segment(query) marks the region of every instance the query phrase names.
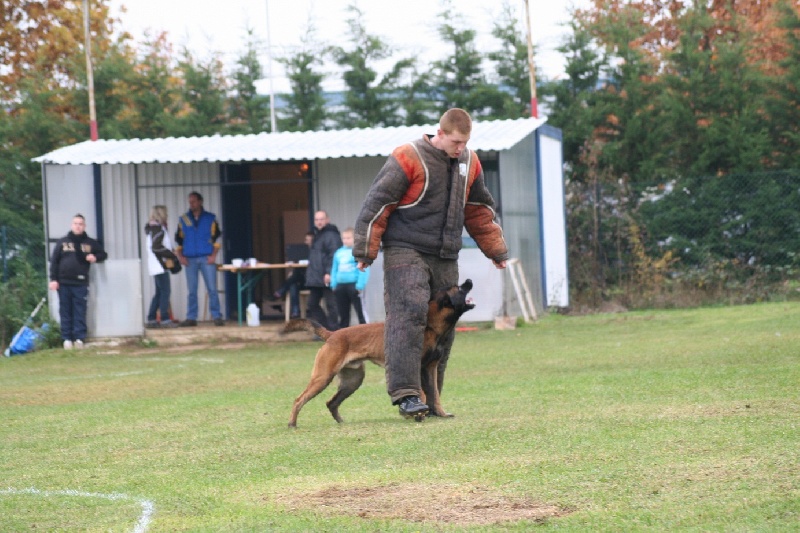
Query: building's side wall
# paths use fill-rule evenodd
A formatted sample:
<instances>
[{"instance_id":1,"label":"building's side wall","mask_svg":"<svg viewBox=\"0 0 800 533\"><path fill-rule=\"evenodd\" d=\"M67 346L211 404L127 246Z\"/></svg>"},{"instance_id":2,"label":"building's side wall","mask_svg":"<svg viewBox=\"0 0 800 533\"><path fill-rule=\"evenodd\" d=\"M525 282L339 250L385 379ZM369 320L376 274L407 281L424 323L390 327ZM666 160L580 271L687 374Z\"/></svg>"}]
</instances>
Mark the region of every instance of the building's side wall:
<instances>
[{"instance_id":1,"label":"building's side wall","mask_svg":"<svg viewBox=\"0 0 800 533\"><path fill-rule=\"evenodd\" d=\"M54 241L69 232L72 216L79 212L86 217L88 235L94 238L99 236L99 219L103 219L103 243L110 257L104 262L91 267L87 319L88 337L132 336L142 334L142 290L138 274L140 262L137 256L126 255L125 250L129 248L130 236L118 234L119 220L132 216L131 206L113 200L126 197L119 192L109 191L102 177L99 191L95 185L94 168L90 165L73 166L65 165L46 165L44 172L44 193L46 205L45 213L48 236L48 259L53 248ZM59 321L59 300L57 291L48 291L50 315L54 320ZM98 214L96 208L99 195L102 212ZM121 180L118 186L125 187L125 180ZM127 196L129 202L132 196L129 192Z\"/></svg>"},{"instance_id":2,"label":"building's side wall","mask_svg":"<svg viewBox=\"0 0 800 533\"><path fill-rule=\"evenodd\" d=\"M319 160L317 165L318 173L318 178L317 182L319 203L314 209L323 209L327 211L332 222L341 230L354 225L364 199L374 179L386 160L386 157L369 157L365 158L343 158Z\"/></svg>"},{"instance_id":3,"label":"building's side wall","mask_svg":"<svg viewBox=\"0 0 800 533\"><path fill-rule=\"evenodd\" d=\"M555 128L544 126L537 131L537 144L540 155L539 159L541 204L544 263L543 289L547 306L564 307L569 306L568 265L565 196L563 168L562 140L561 131Z\"/></svg>"},{"instance_id":4,"label":"building's side wall","mask_svg":"<svg viewBox=\"0 0 800 533\"><path fill-rule=\"evenodd\" d=\"M44 185L45 219L48 244L48 258L52 248L52 241L62 237L70 230L71 220L74 215L80 213L86 217L86 233L93 237L97 237L97 218L95 214L95 199L93 171L92 165L45 165L44 172Z\"/></svg>"},{"instance_id":5,"label":"building's side wall","mask_svg":"<svg viewBox=\"0 0 800 533\"><path fill-rule=\"evenodd\" d=\"M538 179L534 138L532 133L509 150L500 153L500 168L501 206L502 222L510 256L520 260L537 313L544 310L544 296L541 289L542 241L540 223L540 205L537 183ZM511 282L505 282L504 291L509 315L521 315L518 298Z\"/></svg>"}]
</instances>

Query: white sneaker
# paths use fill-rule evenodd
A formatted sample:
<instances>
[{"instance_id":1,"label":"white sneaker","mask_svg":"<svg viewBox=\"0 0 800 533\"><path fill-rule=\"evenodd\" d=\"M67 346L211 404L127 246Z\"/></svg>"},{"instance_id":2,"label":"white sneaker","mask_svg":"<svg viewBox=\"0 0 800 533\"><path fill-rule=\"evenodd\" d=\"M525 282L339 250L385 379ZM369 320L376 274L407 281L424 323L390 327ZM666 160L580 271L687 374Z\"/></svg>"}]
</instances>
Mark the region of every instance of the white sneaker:
<instances>
[{"instance_id":1,"label":"white sneaker","mask_svg":"<svg viewBox=\"0 0 800 533\"><path fill-rule=\"evenodd\" d=\"M84 342L81 340L76 340L74 344L76 349L83 349L84 347Z\"/></svg>"},{"instance_id":2,"label":"white sneaker","mask_svg":"<svg viewBox=\"0 0 800 533\"><path fill-rule=\"evenodd\" d=\"M64 340L63 344L63 348L66 350L71 350L73 347L73 342L69 340Z\"/></svg>"}]
</instances>

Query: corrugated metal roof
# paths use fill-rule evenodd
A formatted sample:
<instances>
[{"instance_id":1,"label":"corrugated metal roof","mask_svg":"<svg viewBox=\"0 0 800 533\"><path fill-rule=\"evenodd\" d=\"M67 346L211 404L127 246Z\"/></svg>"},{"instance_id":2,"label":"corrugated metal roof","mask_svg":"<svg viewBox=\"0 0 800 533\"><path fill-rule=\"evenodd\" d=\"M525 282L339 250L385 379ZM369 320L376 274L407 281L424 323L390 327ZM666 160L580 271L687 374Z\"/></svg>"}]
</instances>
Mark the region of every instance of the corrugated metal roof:
<instances>
[{"instance_id":1,"label":"corrugated metal roof","mask_svg":"<svg viewBox=\"0 0 800 533\"><path fill-rule=\"evenodd\" d=\"M94 164L169 163L304 160L351 157L387 156L398 146L427 133L435 133L438 125L430 125L306 132L268 133L241 135L147 139L86 141L59 149L36 158L36 162L77 165ZM522 118L524 119L474 122L469 148L481 151L501 151L512 147L544 123L546 119Z\"/></svg>"}]
</instances>

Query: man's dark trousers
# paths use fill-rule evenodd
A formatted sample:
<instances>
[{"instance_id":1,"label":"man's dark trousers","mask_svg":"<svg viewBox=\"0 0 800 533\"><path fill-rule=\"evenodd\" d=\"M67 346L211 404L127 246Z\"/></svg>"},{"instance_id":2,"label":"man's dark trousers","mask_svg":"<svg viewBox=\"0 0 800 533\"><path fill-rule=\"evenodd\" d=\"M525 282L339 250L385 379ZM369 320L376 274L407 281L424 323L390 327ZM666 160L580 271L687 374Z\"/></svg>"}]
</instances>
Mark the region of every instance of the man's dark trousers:
<instances>
[{"instance_id":1,"label":"man's dark trousers","mask_svg":"<svg viewBox=\"0 0 800 533\"><path fill-rule=\"evenodd\" d=\"M60 284L58 290L59 300L60 323L62 340L85 340L87 332L86 319L88 296L88 285L68 285Z\"/></svg>"}]
</instances>

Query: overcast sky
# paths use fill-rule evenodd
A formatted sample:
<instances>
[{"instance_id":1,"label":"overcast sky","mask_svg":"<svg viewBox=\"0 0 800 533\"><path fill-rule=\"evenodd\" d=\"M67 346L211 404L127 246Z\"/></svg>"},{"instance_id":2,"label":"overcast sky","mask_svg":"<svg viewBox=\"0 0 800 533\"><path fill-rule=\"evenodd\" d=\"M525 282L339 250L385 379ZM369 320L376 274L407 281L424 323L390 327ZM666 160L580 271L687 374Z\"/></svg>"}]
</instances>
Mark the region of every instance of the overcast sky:
<instances>
[{"instance_id":1,"label":"overcast sky","mask_svg":"<svg viewBox=\"0 0 800 533\"><path fill-rule=\"evenodd\" d=\"M346 45L348 14L346 8L353 0L230 0L206 2L195 0L110 0L111 15L121 18L121 27L133 35L135 40L142 41L146 32L167 31L172 44L187 47L196 57L205 58L212 51L222 52L225 65L230 69L245 47L247 29L251 28L264 47L260 60L266 75L268 67L267 41L269 20L269 39L274 56L285 55L297 47L310 19L316 28L318 38L325 43ZM392 58L396 60L411 54L421 57L423 64L442 58L446 53L436 30L442 8L440 0L358 0L357 4L364 14L368 32L379 36L399 51ZM585 5L589 0L530 0L530 6L533 41L537 48L536 65L549 78L557 77L563 73L563 60L556 50L567 31L563 24L568 20L569 8L575 5ZM489 51L498 48L491 36L493 16L499 15L502 4L501 0L454 0L452 4L462 15L468 28L477 30L480 50ZM273 91L288 92L281 65L272 61ZM508 0L520 21L525 21L524 0ZM268 92L268 81L261 84L261 91ZM327 89L337 88L333 80L326 85ZM336 71L333 65L325 71ZM128 10L122 14L122 5Z\"/></svg>"}]
</instances>

